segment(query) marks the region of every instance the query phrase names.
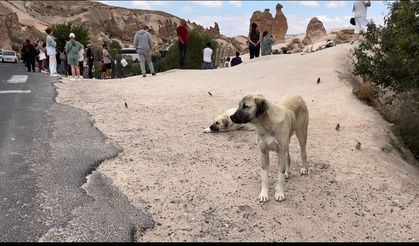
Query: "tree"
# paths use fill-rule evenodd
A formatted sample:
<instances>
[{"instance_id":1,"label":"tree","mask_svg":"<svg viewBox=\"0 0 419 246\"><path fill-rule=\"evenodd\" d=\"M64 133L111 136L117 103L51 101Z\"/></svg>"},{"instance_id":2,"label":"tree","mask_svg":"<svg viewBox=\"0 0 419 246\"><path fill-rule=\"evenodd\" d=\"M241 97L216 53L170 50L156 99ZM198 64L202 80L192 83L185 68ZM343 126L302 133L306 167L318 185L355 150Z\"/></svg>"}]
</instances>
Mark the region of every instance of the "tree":
<instances>
[{"instance_id":1,"label":"tree","mask_svg":"<svg viewBox=\"0 0 419 246\"><path fill-rule=\"evenodd\" d=\"M186 66L190 69L201 69L203 54L202 52L206 45L209 41L213 50L213 55L216 54L217 45L216 41L209 37L194 30L188 33L188 42L186 56L185 60ZM177 41L175 41L166 53L166 57L162 59L154 56L156 67L158 72L166 71L171 69L175 69L179 67L179 53L177 43Z\"/></svg>"},{"instance_id":2,"label":"tree","mask_svg":"<svg viewBox=\"0 0 419 246\"><path fill-rule=\"evenodd\" d=\"M90 39L89 38L88 31L81 26L74 25L70 24L57 24L53 26L53 35L57 44L57 47L61 50L63 50L67 41L69 40L69 35L70 33L74 33L76 37L76 40L82 44L85 48Z\"/></svg>"},{"instance_id":3,"label":"tree","mask_svg":"<svg viewBox=\"0 0 419 246\"><path fill-rule=\"evenodd\" d=\"M368 31L366 32L365 39L354 52L357 61L354 64L354 74L359 75L372 82L375 86L379 86L393 91L397 93L411 92L416 95L419 91L419 1L411 0L401 0L403 1L389 2L390 13L385 18L385 27L377 27L373 21L368 24Z\"/></svg>"}]
</instances>

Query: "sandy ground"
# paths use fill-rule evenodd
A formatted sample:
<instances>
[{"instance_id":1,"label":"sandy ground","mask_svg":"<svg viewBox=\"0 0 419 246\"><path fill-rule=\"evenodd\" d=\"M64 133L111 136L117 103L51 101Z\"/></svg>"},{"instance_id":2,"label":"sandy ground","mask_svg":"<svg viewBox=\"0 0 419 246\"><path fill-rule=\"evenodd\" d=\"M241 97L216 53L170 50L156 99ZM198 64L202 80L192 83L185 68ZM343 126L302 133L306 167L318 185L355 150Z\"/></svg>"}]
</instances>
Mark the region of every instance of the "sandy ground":
<instances>
[{"instance_id":1,"label":"sandy ground","mask_svg":"<svg viewBox=\"0 0 419 246\"><path fill-rule=\"evenodd\" d=\"M340 74L348 72L345 62L350 45L338 46L303 56L297 54L262 57L232 68L202 71L173 70L143 79L139 77L102 81L98 80L70 81L66 79L58 84L58 102L80 108L91 113L95 126L107 135L110 141L123 147L125 151L116 158L104 162L98 169L113 180L114 184L140 209L145 209L157 221L154 229L136 235L136 241L406 241L419 240L419 170L403 161L390 144L391 135L389 125L375 110L356 99ZM243 96L254 91L259 91L272 101L278 101L283 94L289 93L302 95L308 106L310 114L308 144L309 176L300 176L298 166L301 160L297 139L293 137L290 145L291 163L291 174L286 186L286 201L280 203L273 200L278 168L275 157L271 156L269 201L264 204L257 200L260 189L260 159L255 132L242 131L214 134L204 134L203 129L208 127L214 117L230 107L235 107ZM357 141L362 142L361 151L355 148ZM337 122L342 126L340 131L334 130ZM322 83L315 84L319 76Z\"/></svg>"}]
</instances>

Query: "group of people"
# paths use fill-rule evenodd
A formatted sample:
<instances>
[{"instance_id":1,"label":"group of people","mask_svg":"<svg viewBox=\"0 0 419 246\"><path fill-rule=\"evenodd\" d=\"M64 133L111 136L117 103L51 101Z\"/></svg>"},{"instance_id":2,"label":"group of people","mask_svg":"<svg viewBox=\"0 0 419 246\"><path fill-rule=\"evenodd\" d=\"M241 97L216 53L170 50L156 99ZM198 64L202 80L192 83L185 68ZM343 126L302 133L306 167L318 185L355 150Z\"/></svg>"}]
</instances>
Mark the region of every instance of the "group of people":
<instances>
[{"instance_id":1,"label":"group of people","mask_svg":"<svg viewBox=\"0 0 419 246\"><path fill-rule=\"evenodd\" d=\"M22 58L29 72L36 72L35 65L37 61L38 67L38 71L44 73L48 73L48 69L50 75L55 77L63 75L67 76L72 80L78 79L79 80L83 77L85 62L86 60L88 65L87 78L93 78L93 73L92 75L94 56L91 44L87 44L86 56L83 45L79 42L75 40L75 34L70 32L69 39L62 51L58 49L55 39L52 35L54 31L50 28L45 29L46 35L45 42L38 40L33 45L28 38L22 47L21 52Z\"/></svg>"}]
</instances>

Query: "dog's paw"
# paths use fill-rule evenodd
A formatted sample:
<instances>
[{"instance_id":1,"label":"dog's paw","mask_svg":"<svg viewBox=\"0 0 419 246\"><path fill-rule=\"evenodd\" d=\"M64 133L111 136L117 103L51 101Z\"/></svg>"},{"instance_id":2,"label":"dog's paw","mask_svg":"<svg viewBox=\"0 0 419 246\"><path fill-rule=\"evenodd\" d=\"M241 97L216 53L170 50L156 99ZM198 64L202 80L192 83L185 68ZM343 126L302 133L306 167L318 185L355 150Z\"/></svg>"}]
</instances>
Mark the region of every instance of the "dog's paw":
<instances>
[{"instance_id":1,"label":"dog's paw","mask_svg":"<svg viewBox=\"0 0 419 246\"><path fill-rule=\"evenodd\" d=\"M207 128L202 131L205 133L211 133L212 132L210 128Z\"/></svg>"},{"instance_id":2,"label":"dog's paw","mask_svg":"<svg viewBox=\"0 0 419 246\"><path fill-rule=\"evenodd\" d=\"M275 195L275 200L279 202L283 201L285 200L285 196L283 192L276 192Z\"/></svg>"},{"instance_id":3,"label":"dog's paw","mask_svg":"<svg viewBox=\"0 0 419 246\"><path fill-rule=\"evenodd\" d=\"M300 171L301 175L308 175L308 169L306 168L301 168Z\"/></svg>"},{"instance_id":4,"label":"dog's paw","mask_svg":"<svg viewBox=\"0 0 419 246\"><path fill-rule=\"evenodd\" d=\"M268 200L268 192L266 192L262 191L259 196L258 198L260 202L267 202Z\"/></svg>"}]
</instances>

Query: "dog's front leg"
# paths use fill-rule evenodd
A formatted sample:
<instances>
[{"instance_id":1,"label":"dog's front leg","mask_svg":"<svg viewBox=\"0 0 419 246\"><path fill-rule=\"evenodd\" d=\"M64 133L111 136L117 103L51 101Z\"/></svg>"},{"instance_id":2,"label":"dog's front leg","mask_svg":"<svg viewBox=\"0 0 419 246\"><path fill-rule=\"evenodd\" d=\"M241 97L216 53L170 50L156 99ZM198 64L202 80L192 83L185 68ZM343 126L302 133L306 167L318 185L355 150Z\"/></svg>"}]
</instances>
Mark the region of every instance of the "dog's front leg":
<instances>
[{"instance_id":1,"label":"dog's front leg","mask_svg":"<svg viewBox=\"0 0 419 246\"><path fill-rule=\"evenodd\" d=\"M280 201L281 201L285 200L285 196L284 192L285 186L285 179L286 175L285 174L288 157L288 150L286 149L281 148L278 153L278 157L279 171L278 178L275 195L275 200Z\"/></svg>"},{"instance_id":2,"label":"dog's front leg","mask_svg":"<svg viewBox=\"0 0 419 246\"><path fill-rule=\"evenodd\" d=\"M268 182L269 176L268 178L269 166L269 151L263 150L261 150L261 191L259 197L260 202L267 202L268 200Z\"/></svg>"}]
</instances>

